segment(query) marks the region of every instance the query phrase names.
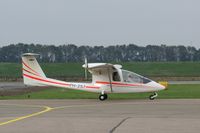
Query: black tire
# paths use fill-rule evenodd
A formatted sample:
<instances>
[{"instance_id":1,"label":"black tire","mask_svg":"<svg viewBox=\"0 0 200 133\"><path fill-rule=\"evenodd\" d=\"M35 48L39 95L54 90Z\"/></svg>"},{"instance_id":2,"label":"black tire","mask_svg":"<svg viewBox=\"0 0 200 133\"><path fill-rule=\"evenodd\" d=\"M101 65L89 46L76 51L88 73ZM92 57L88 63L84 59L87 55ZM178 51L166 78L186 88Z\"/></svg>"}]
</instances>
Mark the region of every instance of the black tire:
<instances>
[{"instance_id":1,"label":"black tire","mask_svg":"<svg viewBox=\"0 0 200 133\"><path fill-rule=\"evenodd\" d=\"M155 95L150 95L149 98L150 100L154 100L156 98L152 97Z\"/></svg>"},{"instance_id":2,"label":"black tire","mask_svg":"<svg viewBox=\"0 0 200 133\"><path fill-rule=\"evenodd\" d=\"M107 97L107 94L103 94L99 95L99 100L103 101L107 99L108 95Z\"/></svg>"},{"instance_id":3,"label":"black tire","mask_svg":"<svg viewBox=\"0 0 200 133\"><path fill-rule=\"evenodd\" d=\"M101 95L103 94L99 95L99 100L104 101L105 99L105 95Z\"/></svg>"}]
</instances>

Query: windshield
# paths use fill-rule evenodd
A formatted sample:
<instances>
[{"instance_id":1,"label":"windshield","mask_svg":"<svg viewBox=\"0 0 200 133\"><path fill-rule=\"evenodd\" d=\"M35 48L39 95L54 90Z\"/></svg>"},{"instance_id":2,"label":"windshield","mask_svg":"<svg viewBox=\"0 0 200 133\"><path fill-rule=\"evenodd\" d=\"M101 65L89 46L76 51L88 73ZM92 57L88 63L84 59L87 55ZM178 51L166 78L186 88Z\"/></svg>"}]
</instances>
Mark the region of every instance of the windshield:
<instances>
[{"instance_id":1,"label":"windshield","mask_svg":"<svg viewBox=\"0 0 200 133\"><path fill-rule=\"evenodd\" d=\"M132 72L124 70L122 70L123 81L125 82L136 83L147 83L151 81L151 80L142 76Z\"/></svg>"}]
</instances>

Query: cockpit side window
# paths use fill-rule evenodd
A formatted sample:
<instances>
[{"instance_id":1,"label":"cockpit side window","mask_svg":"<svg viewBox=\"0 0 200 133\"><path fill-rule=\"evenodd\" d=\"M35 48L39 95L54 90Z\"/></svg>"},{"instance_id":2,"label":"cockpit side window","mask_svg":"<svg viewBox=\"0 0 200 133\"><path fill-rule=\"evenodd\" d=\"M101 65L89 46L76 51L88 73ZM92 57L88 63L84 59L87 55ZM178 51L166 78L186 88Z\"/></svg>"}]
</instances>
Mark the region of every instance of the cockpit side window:
<instances>
[{"instance_id":1,"label":"cockpit side window","mask_svg":"<svg viewBox=\"0 0 200 133\"><path fill-rule=\"evenodd\" d=\"M146 78L135 73L124 70L122 70L122 74L124 82L137 83L147 83L151 81L150 79Z\"/></svg>"},{"instance_id":2,"label":"cockpit side window","mask_svg":"<svg viewBox=\"0 0 200 133\"><path fill-rule=\"evenodd\" d=\"M113 76L112 74L113 78L113 81L120 81L120 77L118 73L119 72L113 72Z\"/></svg>"}]
</instances>

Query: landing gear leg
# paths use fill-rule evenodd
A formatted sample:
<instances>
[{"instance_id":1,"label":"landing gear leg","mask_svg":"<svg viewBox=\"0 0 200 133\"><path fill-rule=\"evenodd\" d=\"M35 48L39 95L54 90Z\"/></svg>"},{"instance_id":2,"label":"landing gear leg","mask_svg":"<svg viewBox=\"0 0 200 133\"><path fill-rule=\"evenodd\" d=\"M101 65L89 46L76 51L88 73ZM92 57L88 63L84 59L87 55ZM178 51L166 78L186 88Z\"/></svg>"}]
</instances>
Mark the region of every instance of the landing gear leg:
<instances>
[{"instance_id":1,"label":"landing gear leg","mask_svg":"<svg viewBox=\"0 0 200 133\"><path fill-rule=\"evenodd\" d=\"M107 99L108 98L107 93L106 95L103 91L99 96L99 100L103 101Z\"/></svg>"},{"instance_id":2,"label":"landing gear leg","mask_svg":"<svg viewBox=\"0 0 200 133\"><path fill-rule=\"evenodd\" d=\"M149 96L149 98L150 100L154 100L158 95L156 92L155 93Z\"/></svg>"}]
</instances>

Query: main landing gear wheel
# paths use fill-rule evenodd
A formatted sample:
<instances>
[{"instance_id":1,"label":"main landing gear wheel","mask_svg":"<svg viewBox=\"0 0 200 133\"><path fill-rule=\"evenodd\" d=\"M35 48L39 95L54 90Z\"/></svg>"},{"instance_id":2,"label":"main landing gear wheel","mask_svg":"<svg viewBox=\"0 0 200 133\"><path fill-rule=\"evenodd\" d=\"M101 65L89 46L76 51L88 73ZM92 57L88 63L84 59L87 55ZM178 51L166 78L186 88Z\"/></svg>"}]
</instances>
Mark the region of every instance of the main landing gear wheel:
<instances>
[{"instance_id":1,"label":"main landing gear wheel","mask_svg":"<svg viewBox=\"0 0 200 133\"><path fill-rule=\"evenodd\" d=\"M107 99L108 98L107 94L102 94L99 96L99 100L103 101Z\"/></svg>"},{"instance_id":2,"label":"main landing gear wheel","mask_svg":"<svg viewBox=\"0 0 200 133\"><path fill-rule=\"evenodd\" d=\"M158 95L156 92L155 93L149 96L149 98L150 100L154 100Z\"/></svg>"}]
</instances>

